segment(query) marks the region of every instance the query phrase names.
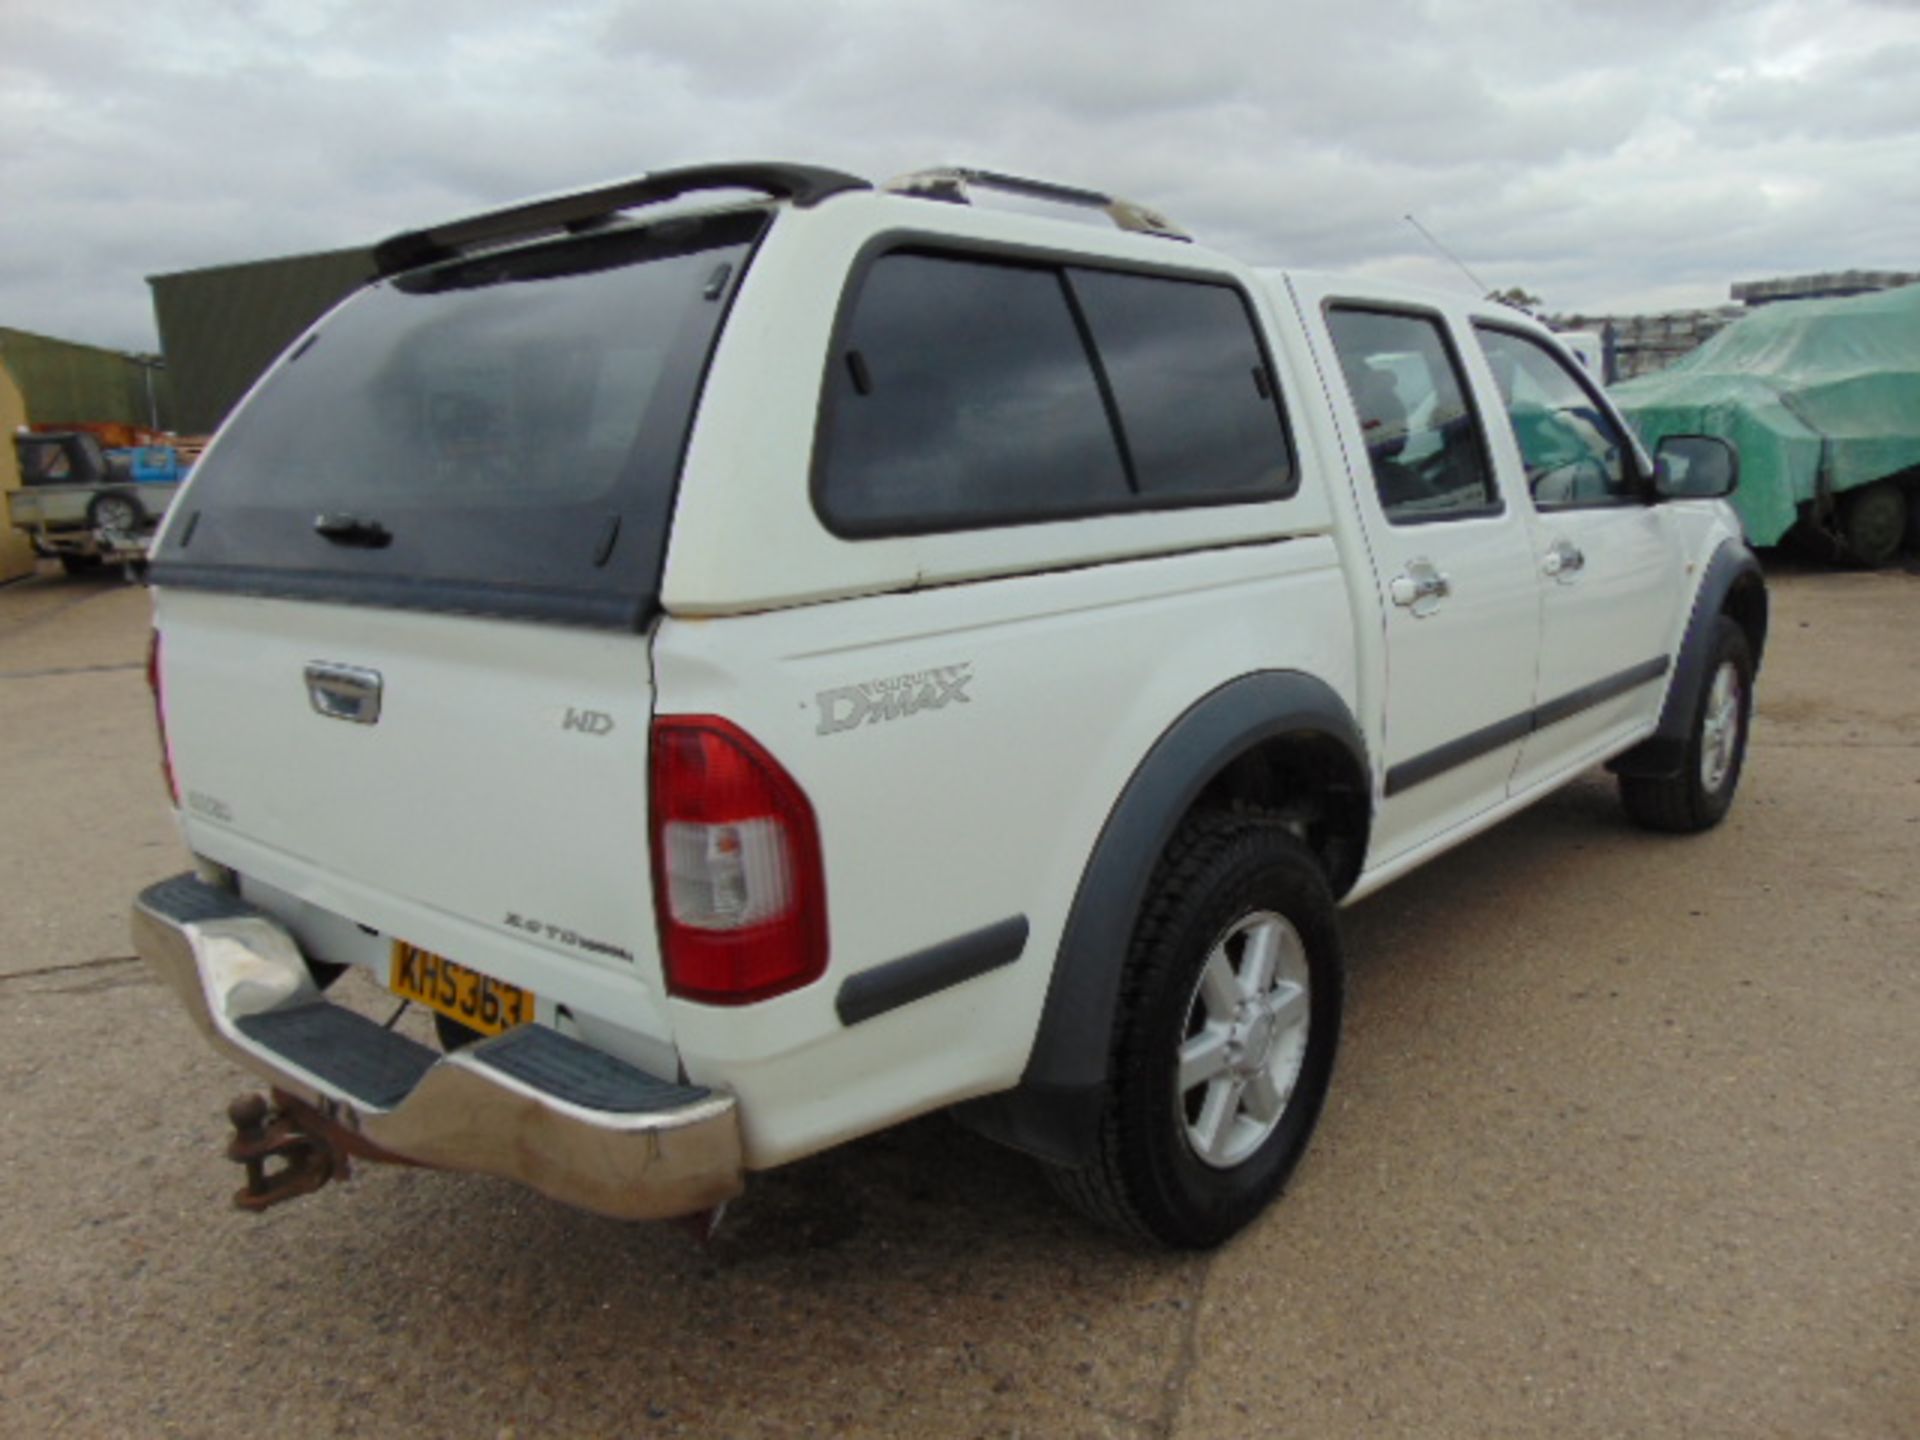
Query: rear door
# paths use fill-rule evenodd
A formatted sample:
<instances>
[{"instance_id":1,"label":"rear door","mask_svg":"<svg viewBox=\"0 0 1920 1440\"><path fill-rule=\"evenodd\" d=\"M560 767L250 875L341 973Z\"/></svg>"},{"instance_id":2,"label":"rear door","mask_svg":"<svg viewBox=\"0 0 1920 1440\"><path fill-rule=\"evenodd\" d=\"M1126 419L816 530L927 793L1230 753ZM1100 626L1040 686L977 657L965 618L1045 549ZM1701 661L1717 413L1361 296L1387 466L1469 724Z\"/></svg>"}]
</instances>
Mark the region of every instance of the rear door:
<instances>
[{"instance_id":1,"label":"rear door","mask_svg":"<svg viewBox=\"0 0 1920 1440\"><path fill-rule=\"evenodd\" d=\"M1437 311L1345 301L1305 289L1304 298L1325 308L1323 371L1340 390L1332 396L1347 437L1355 496L1373 566L1387 653L1383 790L1369 863L1388 861L1501 801L1529 724L1541 617L1528 517L1501 490L1447 319Z\"/></svg>"}]
</instances>

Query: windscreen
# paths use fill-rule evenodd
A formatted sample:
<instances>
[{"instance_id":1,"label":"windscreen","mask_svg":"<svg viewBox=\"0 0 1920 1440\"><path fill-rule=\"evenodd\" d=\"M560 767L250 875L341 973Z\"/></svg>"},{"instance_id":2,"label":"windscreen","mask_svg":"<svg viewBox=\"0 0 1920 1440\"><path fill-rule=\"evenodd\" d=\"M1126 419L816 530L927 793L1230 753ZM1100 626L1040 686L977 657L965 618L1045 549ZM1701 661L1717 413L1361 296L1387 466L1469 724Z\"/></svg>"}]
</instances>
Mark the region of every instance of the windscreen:
<instances>
[{"instance_id":1,"label":"windscreen","mask_svg":"<svg viewBox=\"0 0 1920 1440\"><path fill-rule=\"evenodd\" d=\"M234 416L199 467L154 562L154 582L273 595L511 615L626 627L643 624L654 608L678 469L704 371L727 304L767 216L758 210L668 221L444 264L372 285L306 335Z\"/></svg>"}]
</instances>

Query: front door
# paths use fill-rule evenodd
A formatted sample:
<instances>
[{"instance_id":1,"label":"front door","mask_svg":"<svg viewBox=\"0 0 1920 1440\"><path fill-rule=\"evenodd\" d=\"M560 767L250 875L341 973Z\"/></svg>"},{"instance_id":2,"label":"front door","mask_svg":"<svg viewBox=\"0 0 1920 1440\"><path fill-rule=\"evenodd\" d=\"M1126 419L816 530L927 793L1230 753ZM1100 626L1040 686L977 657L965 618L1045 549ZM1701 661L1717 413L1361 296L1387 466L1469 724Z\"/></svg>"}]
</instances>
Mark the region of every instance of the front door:
<instances>
[{"instance_id":1,"label":"front door","mask_svg":"<svg viewBox=\"0 0 1920 1440\"><path fill-rule=\"evenodd\" d=\"M1541 648L1535 723L1513 780L1516 793L1615 750L1658 718L1681 602L1683 567L1666 510L1647 503L1629 439L1584 381L1551 347L1520 331L1481 323L1475 330L1511 422L1496 437L1496 451L1511 440L1526 475L1534 516L1532 541L1543 590Z\"/></svg>"},{"instance_id":2,"label":"front door","mask_svg":"<svg viewBox=\"0 0 1920 1440\"><path fill-rule=\"evenodd\" d=\"M1540 596L1528 514L1503 493L1462 371L1455 332L1438 312L1343 303L1336 298L1325 302L1333 353L1322 368L1348 395L1335 395L1350 458L1349 469L1379 592L1386 653L1384 777L1369 864L1377 867L1502 802L1530 722L1540 635Z\"/></svg>"}]
</instances>

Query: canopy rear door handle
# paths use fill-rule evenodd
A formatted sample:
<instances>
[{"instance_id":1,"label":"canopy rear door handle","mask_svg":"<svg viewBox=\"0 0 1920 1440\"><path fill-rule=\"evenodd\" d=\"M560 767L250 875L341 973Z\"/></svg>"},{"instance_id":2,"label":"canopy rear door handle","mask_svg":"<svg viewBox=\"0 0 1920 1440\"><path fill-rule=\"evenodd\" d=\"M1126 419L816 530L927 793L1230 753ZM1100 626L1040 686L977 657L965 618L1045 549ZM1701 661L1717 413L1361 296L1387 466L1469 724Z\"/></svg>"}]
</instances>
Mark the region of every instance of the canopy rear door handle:
<instances>
[{"instance_id":1,"label":"canopy rear door handle","mask_svg":"<svg viewBox=\"0 0 1920 1440\"><path fill-rule=\"evenodd\" d=\"M380 673L366 668L315 661L305 668L305 679L312 708L320 715L353 723L371 725L378 722L382 705L383 683Z\"/></svg>"}]
</instances>

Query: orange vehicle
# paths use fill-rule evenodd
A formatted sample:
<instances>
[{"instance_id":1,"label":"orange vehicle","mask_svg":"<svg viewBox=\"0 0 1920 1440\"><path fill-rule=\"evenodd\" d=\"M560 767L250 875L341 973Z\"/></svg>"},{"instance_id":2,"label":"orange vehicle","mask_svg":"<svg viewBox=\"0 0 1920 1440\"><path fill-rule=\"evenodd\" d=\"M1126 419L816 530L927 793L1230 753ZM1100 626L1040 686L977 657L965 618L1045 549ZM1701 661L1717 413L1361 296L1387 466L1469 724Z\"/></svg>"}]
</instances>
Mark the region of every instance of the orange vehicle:
<instances>
[{"instance_id":1,"label":"orange vehicle","mask_svg":"<svg viewBox=\"0 0 1920 1440\"><path fill-rule=\"evenodd\" d=\"M107 450L128 449L169 444L171 438L163 432L127 422L111 421L49 421L30 424L27 429L36 434L88 433L97 437L101 446Z\"/></svg>"}]
</instances>

